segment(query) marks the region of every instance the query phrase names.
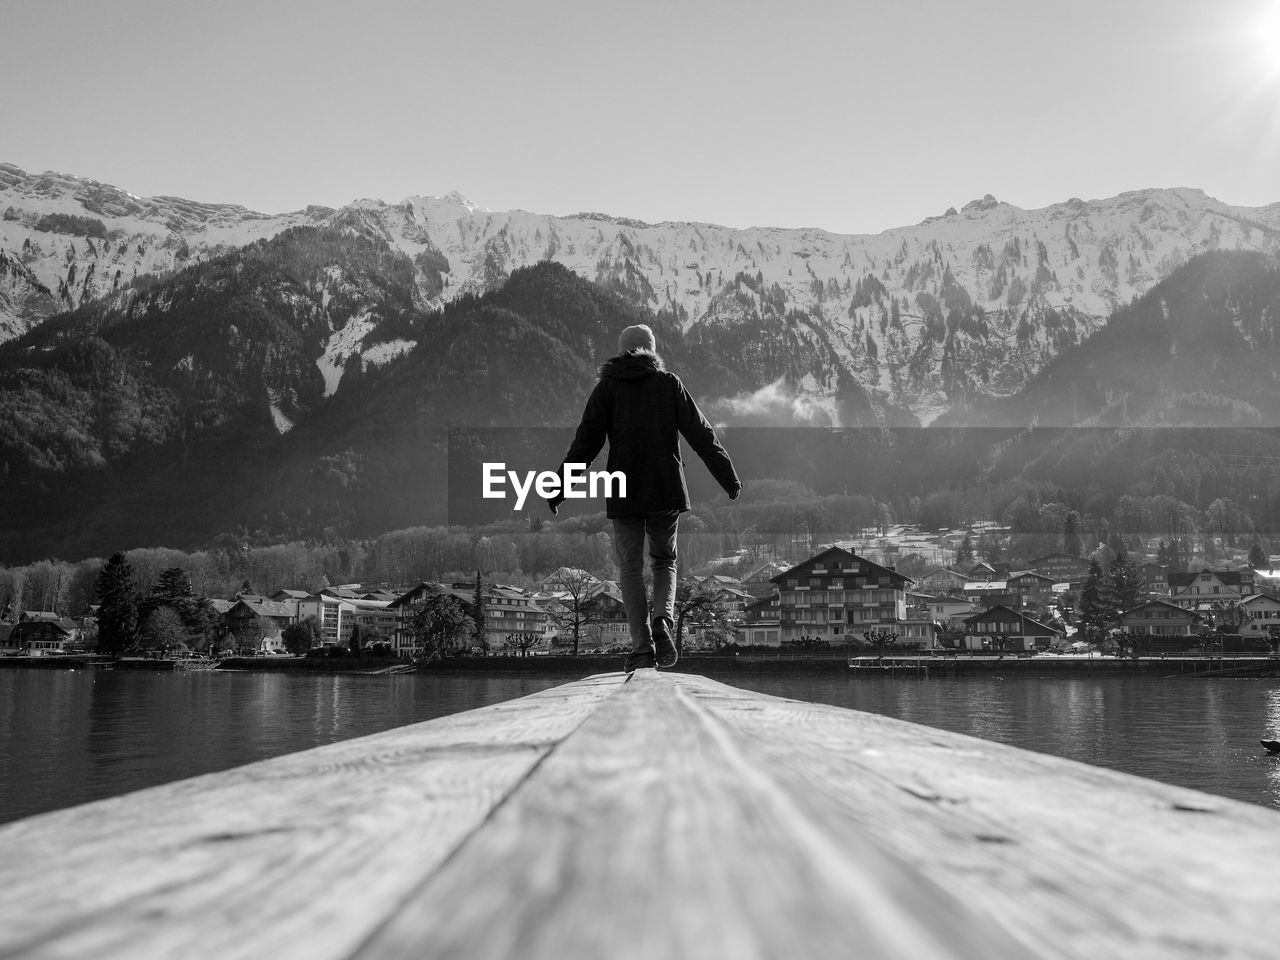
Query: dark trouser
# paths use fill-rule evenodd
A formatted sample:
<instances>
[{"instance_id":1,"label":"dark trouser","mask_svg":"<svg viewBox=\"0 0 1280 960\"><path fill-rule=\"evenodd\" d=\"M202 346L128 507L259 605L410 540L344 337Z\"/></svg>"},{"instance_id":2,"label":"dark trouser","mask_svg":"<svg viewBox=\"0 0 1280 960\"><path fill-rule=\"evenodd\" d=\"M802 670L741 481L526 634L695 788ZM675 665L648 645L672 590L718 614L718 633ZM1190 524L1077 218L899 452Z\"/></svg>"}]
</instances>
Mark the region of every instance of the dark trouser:
<instances>
[{"instance_id":1,"label":"dark trouser","mask_svg":"<svg viewBox=\"0 0 1280 960\"><path fill-rule=\"evenodd\" d=\"M633 653L653 653L655 648L651 632L649 606L644 579L644 547L647 534L653 581L653 618L666 617L669 622L674 622L678 511L672 510L614 519L614 542L620 577L620 587L628 620Z\"/></svg>"}]
</instances>

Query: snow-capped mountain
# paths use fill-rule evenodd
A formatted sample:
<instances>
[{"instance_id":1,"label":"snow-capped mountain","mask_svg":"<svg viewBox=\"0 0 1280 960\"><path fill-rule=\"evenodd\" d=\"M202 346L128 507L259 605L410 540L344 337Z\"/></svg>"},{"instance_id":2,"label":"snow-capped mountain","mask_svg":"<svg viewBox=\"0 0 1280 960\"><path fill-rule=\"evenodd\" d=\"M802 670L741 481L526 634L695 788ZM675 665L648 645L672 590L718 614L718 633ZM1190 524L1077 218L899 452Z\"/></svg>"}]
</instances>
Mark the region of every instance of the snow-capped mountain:
<instances>
[{"instance_id":1,"label":"snow-capped mountain","mask_svg":"<svg viewBox=\"0 0 1280 960\"><path fill-rule=\"evenodd\" d=\"M33 175L0 163L0 340L12 338L54 313L110 293L144 274L173 270L302 224L343 228L381 240L413 262L416 306L435 309L463 294L494 290L516 268L550 258L680 324L691 346L737 359L755 390L721 399L738 414L782 402L795 418L816 423L840 423L842 384L857 383L885 411L923 422L975 398L1013 394L1050 360L1097 329L1113 310L1143 293L1193 255L1212 249L1247 249L1280 254L1280 203L1261 208L1232 207L1193 189L1152 189L1089 202L1076 199L1033 211L985 197L922 223L873 235L839 235L817 229L731 228L700 223L647 223L598 214L561 216L483 210L460 195L414 197L397 204L362 199L337 210L323 206L271 217L234 206L201 204L174 198L139 198L95 181L58 174ZM362 345L362 328L335 330L319 362L331 393L349 356L380 360Z\"/></svg>"}]
</instances>

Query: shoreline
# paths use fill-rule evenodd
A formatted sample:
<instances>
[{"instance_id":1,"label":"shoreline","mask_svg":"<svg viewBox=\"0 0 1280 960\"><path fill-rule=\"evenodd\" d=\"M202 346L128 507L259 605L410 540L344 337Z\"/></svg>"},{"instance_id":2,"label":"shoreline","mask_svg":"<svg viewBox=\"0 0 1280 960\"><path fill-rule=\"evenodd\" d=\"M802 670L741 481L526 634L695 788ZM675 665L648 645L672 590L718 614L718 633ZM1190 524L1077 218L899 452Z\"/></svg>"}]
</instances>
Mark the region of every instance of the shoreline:
<instances>
[{"instance_id":1,"label":"shoreline","mask_svg":"<svg viewBox=\"0 0 1280 960\"><path fill-rule=\"evenodd\" d=\"M682 657L674 672L716 677L740 675L819 675L823 676L947 678L986 674L1006 678L1038 678L1134 675L1180 678L1280 678L1280 658L1257 656L1194 656L1123 658L1104 656L920 656L855 657L856 667L847 656L810 656L758 654L689 654ZM461 657L421 666L384 658L243 657L226 659L218 663L138 659L116 660L96 655L0 657L0 669L108 669L159 672L199 671L313 673L371 676L425 673L583 676L621 671L623 656L613 655L545 655L525 657Z\"/></svg>"}]
</instances>

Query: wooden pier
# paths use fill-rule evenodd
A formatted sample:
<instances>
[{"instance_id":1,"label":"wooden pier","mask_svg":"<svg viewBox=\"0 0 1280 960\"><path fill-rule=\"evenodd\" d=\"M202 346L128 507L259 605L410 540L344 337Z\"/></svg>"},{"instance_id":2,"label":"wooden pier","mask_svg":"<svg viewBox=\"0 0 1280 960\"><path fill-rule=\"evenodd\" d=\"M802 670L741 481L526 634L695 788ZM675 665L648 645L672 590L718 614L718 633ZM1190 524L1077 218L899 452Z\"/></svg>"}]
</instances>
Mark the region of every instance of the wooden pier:
<instances>
[{"instance_id":1,"label":"wooden pier","mask_svg":"<svg viewBox=\"0 0 1280 960\"><path fill-rule=\"evenodd\" d=\"M869 960L1275 957L1280 898L1280 814L1271 810L875 715L759 695L699 677L642 671L591 677L518 700L20 821L0 828L0 958L306 958L635 960L855 957Z\"/></svg>"}]
</instances>

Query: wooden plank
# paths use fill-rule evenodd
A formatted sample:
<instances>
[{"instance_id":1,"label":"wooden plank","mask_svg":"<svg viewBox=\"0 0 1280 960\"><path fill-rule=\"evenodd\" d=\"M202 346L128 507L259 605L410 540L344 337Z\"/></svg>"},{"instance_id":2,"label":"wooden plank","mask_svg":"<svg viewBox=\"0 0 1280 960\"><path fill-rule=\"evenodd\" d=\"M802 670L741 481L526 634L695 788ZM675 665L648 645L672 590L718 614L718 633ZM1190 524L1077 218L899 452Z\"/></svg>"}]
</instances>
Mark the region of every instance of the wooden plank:
<instances>
[{"instance_id":1,"label":"wooden plank","mask_svg":"<svg viewBox=\"0 0 1280 960\"><path fill-rule=\"evenodd\" d=\"M1033 956L998 928L972 923L972 912L925 875L882 854L860 828L816 818L742 750L742 745L682 690L700 681L639 671L625 687L599 707L407 902L399 913L356 954L361 958L506 958L570 960L645 958L798 958L855 955L864 960L976 957L992 960Z\"/></svg>"},{"instance_id":2,"label":"wooden plank","mask_svg":"<svg viewBox=\"0 0 1280 960\"><path fill-rule=\"evenodd\" d=\"M700 678L680 677L677 686L722 725L751 764L764 768L806 813L834 832L862 831L896 859L922 871L967 902L977 923L1001 925L1040 952L1069 956L1164 960L1211 956L1269 960L1277 955L1271 920L1280 913L1280 814L1271 810L1078 763L866 713L763 696Z\"/></svg>"},{"instance_id":3,"label":"wooden plank","mask_svg":"<svg viewBox=\"0 0 1280 960\"><path fill-rule=\"evenodd\" d=\"M797 958L854 954L864 959L1094 957L1272 957L1267 922L1280 904L1280 816L1274 811L874 715L759 695L697 677L640 670L629 682L610 674L500 705L0 827L0 957L533 958Z\"/></svg>"},{"instance_id":4,"label":"wooden plank","mask_svg":"<svg viewBox=\"0 0 1280 960\"><path fill-rule=\"evenodd\" d=\"M0 828L0 958L334 958L347 957L491 812L624 679L617 673L558 687L519 700L20 821Z\"/></svg>"}]
</instances>

